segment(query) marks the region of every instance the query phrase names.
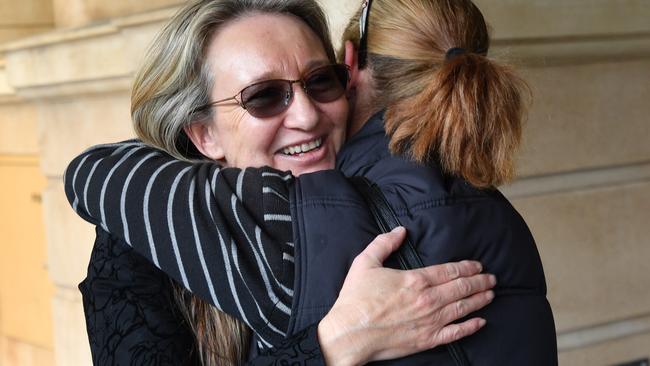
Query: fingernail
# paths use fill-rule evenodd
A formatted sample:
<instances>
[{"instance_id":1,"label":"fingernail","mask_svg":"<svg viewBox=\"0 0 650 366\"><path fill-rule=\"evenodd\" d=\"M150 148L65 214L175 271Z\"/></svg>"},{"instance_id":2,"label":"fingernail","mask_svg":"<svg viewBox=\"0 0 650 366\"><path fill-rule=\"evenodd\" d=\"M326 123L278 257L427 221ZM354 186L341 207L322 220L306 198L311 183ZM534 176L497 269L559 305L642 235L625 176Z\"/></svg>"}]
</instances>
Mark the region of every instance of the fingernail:
<instances>
[{"instance_id":1,"label":"fingernail","mask_svg":"<svg viewBox=\"0 0 650 366\"><path fill-rule=\"evenodd\" d=\"M395 228L390 232L395 233L400 233L406 230L405 229L405 228L401 226L399 226Z\"/></svg>"},{"instance_id":2,"label":"fingernail","mask_svg":"<svg viewBox=\"0 0 650 366\"><path fill-rule=\"evenodd\" d=\"M486 295L486 297L490 302L494 299L495 295L493 291L488 291Z\"/></svg>"},{"instance_id":3,"label":"fingernail","mask_svg":"<svg viewBox=\"0 0 650 366\"><path fill-rule=\"evenodd\" d=\"M497 282L497 280L495 276L493 275L489 275L489 283L493 286L495 286Z\"/></svg>"},{"instance_id":4,"label":"fingernail","mask_svg":"<svg viewBox=\"0 0 650 366\"><path fill-rule=\"evenodd\" d=\"M475 264L475 266L478 272L482 272L483 268L481 263L479 262L474 262Z\"/></svg>"},{"instance_id":5,"label":"fingernail","mask_svg":"<svg viewBox=\"0 0 650 366\"><path fill-rule=\"evenodd\" d=\"M486 324L486 320L481 318L479 320L479 326L482 327Z\"/></svg>"}]
</instances>

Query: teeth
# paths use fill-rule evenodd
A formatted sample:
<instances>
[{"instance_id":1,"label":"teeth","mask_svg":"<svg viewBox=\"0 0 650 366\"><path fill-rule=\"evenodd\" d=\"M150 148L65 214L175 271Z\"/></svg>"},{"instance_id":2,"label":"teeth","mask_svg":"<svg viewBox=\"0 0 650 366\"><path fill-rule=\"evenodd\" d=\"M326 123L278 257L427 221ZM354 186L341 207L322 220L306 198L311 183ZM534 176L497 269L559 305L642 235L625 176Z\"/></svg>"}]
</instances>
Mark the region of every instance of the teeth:
<instances>
[{"instance_id":1,"label":"teeth","mask_svg":"<svg viewBox=\"0 0 650 366\"><path fill-rule=\"evenodd\" d=\"M300 145L293 146L283 149L283 153L286 155L292 155L309 152L310 151L320 147L322 143L322 139L320 137L319 139L312 141L308 143L304 143Z\"/></svg>"}]
</instances>

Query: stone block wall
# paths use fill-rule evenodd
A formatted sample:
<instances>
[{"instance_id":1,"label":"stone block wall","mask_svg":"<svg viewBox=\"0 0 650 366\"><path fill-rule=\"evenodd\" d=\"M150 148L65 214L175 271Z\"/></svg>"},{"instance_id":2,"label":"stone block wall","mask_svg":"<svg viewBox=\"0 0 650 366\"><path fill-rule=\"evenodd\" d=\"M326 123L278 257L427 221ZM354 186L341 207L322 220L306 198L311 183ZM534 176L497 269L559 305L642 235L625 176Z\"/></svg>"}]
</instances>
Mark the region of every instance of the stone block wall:
<instances>
[{"instance_id":1,"label":"stone block wall","mask_svg":"<svg viewBox=\"0 0 650 366\"><path fill-rule=\"evenodd\" d=\"M607 365L650 356L650 298L648 294L650 245L649 215L650 199L650 52L650 2L643 0L534 0L524 1L476 0L494 29L493 56L516 64L531 85L534 95L519 164L520 179L503 189L528 222L538 242L549 284L549 298L555 311L561 365ZM58 30L2 46L5 60L5 72L0 67L0 82L4 76L14 95L29 104L29 113L15 106L17 115L33 113L39 127L24 133L36 134L47 186L43 194L50 276L56 287L54 300L55 358L58 365L90 364L77 284L84 276L94 231L71 212L63 195L61 176L65 165L76 153L93 144L132 137L129 119L129 89L132 75L147 44L175 8L154 9L181 1L164 0L133 2L122 0L115 6L92 0L74 0L72 5L62 0L52 2ZM332 23L335 41L359 1L322 0ZM77 14L64 16L66 10Z\"/></svg>"}]
</instances>

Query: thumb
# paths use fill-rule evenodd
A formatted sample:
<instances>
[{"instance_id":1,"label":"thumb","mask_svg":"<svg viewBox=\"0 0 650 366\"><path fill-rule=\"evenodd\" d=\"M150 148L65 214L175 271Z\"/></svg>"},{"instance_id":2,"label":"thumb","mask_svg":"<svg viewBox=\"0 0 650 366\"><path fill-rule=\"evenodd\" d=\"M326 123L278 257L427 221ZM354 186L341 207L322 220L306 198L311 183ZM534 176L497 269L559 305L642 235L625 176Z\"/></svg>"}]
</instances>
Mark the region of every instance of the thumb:
<instances>
[{"instance_id":1,"label":"thumb","mask_svg":"<svg viewBox=\"0 0 650 366\"><path fill-rule=\"evenodd\" d=\"M393 252L399 248L403 242L406 236L406 232L405 228L400 226L392 230L391 232L379 235L372 241L360 255L360 259L363 258L368 267L381 267L383 263L390 255Z\"/></svg>"}]
</instances>

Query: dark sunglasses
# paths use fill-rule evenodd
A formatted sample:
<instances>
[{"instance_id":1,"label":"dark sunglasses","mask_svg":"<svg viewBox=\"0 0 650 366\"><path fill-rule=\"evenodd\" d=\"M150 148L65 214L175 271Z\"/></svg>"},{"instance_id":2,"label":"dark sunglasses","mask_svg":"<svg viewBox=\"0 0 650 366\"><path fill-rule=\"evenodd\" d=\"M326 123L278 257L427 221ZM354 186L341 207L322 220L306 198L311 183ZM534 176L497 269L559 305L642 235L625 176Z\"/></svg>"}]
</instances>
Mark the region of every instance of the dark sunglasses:
<instances>
[{"instance_id":1,"label":"dark sunglasses","mask_svg":"<svg viewBox=\"0 0 650 366\"><path fill-rule=\"evenodd\" d=\"M360 33L358 55L358 63L359 69L363 69L367 64L367 53L368 31L368 21L370 9L372 4L372 0L365 0L362 6L362 10L359 21Z\"/></svg>"},{"instance_id":2,"label":"dark sunglasses","mask_svg":"<svg viewBox=\"0 0 650 366\"><path fill-rule=\"evenodd\" d=\"M327 103L335 101L345 93L349 78L349 71L347 65L339 64L335 64L315 68L300 79L295 80L275 79L258 82L248 86L232 97L212 102L197 109L199 111L230 101L237 103L251 115L258 118L266 118L275 116L285 111L290 105L294 95L293 84L300 83L306 94L313 100L320 103Z\"/></svg>"}]
</instances>

